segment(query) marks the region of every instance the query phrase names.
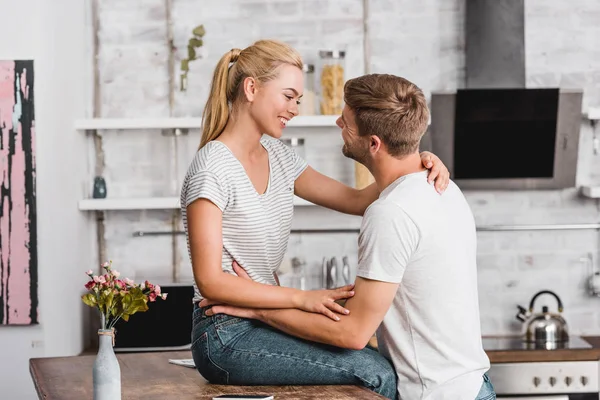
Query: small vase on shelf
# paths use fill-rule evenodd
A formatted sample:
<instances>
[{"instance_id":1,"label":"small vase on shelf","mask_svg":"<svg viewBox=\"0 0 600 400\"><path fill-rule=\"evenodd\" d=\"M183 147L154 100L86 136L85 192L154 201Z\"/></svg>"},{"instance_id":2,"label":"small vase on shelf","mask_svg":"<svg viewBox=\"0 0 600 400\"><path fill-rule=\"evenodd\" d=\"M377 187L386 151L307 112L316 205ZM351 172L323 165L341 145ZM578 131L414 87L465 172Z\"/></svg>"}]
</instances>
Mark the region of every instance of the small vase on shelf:
<instances>
[{"instance_id":1,"label":"small vase on shelf","mask_svg":"<svg viewBox=\"0 0 600 400\"><path fill-rule=\"evenodd\" d=\"M93 384L94 400L121 400L121 378L120 367L114 351L114 328L112 329L98 329L99 341L99 350L93 368Z\"/></svg>"}]
</instances>

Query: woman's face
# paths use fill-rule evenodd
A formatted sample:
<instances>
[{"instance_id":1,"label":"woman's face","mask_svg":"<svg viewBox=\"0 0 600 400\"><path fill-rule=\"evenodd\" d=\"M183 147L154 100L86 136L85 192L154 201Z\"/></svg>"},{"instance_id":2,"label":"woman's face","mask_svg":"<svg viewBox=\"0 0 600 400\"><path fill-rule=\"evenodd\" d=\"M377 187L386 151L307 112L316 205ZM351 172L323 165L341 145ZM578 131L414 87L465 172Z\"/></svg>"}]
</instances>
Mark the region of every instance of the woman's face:
<instances>
[{"instance_id":1,"label":"woman's face","mask_svg":"<svg viewBox=\"0 0 600 400\"><path fill-rule=\"evenodd\" d=\"M285 64L278 67L279 72L276 78L264 83L259 83L251 97L249 111L262 133L266 134L275 138L280 138L287 122L298 114L298 106L303 93L303 74L300 69L292 65Z\"/></svg>"}]
</instances>

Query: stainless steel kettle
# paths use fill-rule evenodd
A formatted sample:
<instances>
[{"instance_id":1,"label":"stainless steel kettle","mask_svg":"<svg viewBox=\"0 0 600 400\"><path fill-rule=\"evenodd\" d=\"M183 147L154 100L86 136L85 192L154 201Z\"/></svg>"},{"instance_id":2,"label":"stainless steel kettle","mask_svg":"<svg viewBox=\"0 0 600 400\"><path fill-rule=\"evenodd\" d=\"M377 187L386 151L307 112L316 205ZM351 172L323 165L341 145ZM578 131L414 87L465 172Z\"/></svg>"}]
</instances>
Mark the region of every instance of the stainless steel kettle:
<instances>
[{"instance_id":1,"label":"stainless steel kettle","mask_svg":"<svg viewBox=\"0 0 600 400\"><path fill-rule=\"evenodd\" d=\"M567 323L561 314L563 310L563 305L558 295L551 291L547 290L542 290L534 295L530 303L529 310L517 305L519 312L515 317L525 324L525 340L539 348L553 349L561 347L569 340ZM558 313L550 313L547 306L542 306L542 313L534 313L534 304L536 299L543 294L550 294L556 298L558 305Z\"/></svg>"}]
</instances>

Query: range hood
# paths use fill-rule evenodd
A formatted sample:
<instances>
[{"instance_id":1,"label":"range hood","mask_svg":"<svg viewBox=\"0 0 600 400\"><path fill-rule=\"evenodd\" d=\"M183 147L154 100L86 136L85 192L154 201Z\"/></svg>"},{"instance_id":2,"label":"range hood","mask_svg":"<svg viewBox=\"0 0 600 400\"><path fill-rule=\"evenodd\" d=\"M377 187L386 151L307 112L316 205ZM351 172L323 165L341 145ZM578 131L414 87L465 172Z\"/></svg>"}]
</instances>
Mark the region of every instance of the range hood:
<instances>
[{"instance_id":1,"label":"range hood","mask_svg":"<svg viewBox=\"0 0 600 400\"><path fill-rule=\"evenodd\" d=\"M450 169L454 181L463 189L555 189L575 186L575 181L581 113L582 91L559 88L526 88L525 13L524 0L466 0L466 78L464 88L451 92L432 92L430 130L424 139L424 144L440 157Z\"/></svg>"}]
</instances>

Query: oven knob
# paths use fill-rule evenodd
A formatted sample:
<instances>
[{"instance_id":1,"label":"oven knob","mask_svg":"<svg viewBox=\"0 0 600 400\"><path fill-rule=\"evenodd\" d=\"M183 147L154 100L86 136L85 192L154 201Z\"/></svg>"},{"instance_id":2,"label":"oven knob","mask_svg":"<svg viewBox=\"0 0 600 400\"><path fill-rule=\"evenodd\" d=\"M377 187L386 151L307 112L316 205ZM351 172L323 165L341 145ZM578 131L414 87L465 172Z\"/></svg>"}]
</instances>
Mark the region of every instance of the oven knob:
<instances>
[{"instance_id":1,"label":"oven knob","mask_svg":"<svg viewBox=\"0 0 600 400\"><path fill-rule=\"evenodd\" d=\"M538 377L534 377L533 379L533 383L535 387L539 386L541 382L541 379Z\"/></svg>"},{"instance_id":2,"label":"oven knob","mask_svg":"<svg viewBox=\"0 0 600 400\"><path fill-rule=\"evenodd\" d=\"M554 377L550 377L549 380L550 386L554 386L556 383L556 378Z\"/></svg>"},{"instance_id":3,"label":"oven knob","mask_svg":"<svg viewBox=\"0 0 600 400\"><path fill-rule=\"evenodd\" d=\"M587 385L588 381L588 378L584 376L583 377L582 375L580 379L583 386Z\"/></svg>"},{"instance_id":4,"label":"oven knob","mask_svg":"<svg viewBox=\"0 0 600 400\"><path fill-rule=\"evenodd\" d=\"M565 382L566 386L570 386L570 385L572 382L572 378L570 377L565 377Z\"/></svg>"}]
</instances>

